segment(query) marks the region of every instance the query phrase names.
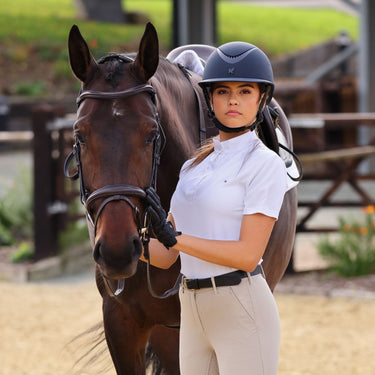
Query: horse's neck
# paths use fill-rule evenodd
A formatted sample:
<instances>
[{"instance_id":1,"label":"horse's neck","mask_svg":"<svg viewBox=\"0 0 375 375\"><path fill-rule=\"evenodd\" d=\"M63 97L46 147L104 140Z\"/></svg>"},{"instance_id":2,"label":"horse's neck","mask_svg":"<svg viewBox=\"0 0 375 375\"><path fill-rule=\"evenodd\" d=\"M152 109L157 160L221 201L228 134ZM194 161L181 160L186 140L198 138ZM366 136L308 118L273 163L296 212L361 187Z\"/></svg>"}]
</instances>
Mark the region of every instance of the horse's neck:
<instances>
[{"instance_id":1,"label":"horse's neck","mask_svg":"<svg viewBox=\"0 0 375 375\"><path fill-rule=\"evenodd\" d=\"M190 158L199 144L199 122L197 101L191 83L175 65L166 62L163 64L168 64L167 69L160 72L153 77L153 84L156 89L158 101L158 109L161 126L165 135L166 143L161 156L161 163L159 168L158 185L163 204L168 208L171 195L178 180L179 173L182 165L188 158Z\"/></svg>"},{"instance_id":2,"label":"horse's neck","mask_svg":"<svg viewBox=\"0 0 375 375\"><path fill-rule=\"evenodd\" d=\"M199 144L199 109L193 86L193 81L186 76L177 66L164 62L170 70L170 74L166 69L159 75L155 76L158 86L157 91L163 92L163 96L158 96L159 110L159 114L162 126L168 141L180 146L179 151L186 156L190 155L192 150Z\"/></svg>"}]
</instances>

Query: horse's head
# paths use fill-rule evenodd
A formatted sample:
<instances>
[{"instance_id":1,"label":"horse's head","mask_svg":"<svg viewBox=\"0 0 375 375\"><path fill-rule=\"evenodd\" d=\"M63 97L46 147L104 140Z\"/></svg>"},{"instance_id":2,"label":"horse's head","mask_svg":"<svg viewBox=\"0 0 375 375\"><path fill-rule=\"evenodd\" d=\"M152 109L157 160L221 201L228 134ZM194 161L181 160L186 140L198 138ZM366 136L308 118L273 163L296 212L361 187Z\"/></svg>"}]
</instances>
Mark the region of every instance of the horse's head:
<instances>
[{"instance_id":1,"label":"horse's head","mask_svg":"<svg viewBox=\"0 0 375 375\"><path fill-rule=\"evenodd\" d=\"M140 240L140 231L143 225L145 188L155 183L160 133L154 92L149 80L157 69L159 58L158 40L156 31L152 25L148 24L139 46L139 51L134 58L123 55L111 54L97 61L93 57L77 26L73 26L69 35L69 55L71 67L75 75L83 84L77 101L78 105L77 120L74 126L75 152L81 186L81 197L93 227L94 258L105 277L114 279L132 276L136 272L138 260L142 252L142 244Z\"/></svg>"}]
</instances>

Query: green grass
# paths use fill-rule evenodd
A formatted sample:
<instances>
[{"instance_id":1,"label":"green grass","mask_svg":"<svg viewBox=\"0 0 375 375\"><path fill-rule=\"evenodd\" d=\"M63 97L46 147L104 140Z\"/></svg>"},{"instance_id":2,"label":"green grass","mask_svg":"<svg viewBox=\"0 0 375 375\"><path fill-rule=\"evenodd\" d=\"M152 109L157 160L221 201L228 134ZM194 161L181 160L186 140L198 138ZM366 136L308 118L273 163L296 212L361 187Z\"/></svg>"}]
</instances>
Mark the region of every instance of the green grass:
<instances>
[{"instance_id":1,"label":"green grass","mask_svg":"<svg viewBox=\"0 0 375 375\"><path fill-rule=\"evenodd\" d=\"M75 10L73 7L73 0L37 0L33 1L23 0L17 0L10 2L2 2L0 5L0 41L11 49L15 49L17 45L22 45L27 49L32 47L32 52L37 52L42 51L46 55L45 48L52 49L59 58L61 49L66 50L68 35L71 26L75 23L79 24L82 31L89 44L96 45L100 48L105 48L104 54L108 50L129 43L138 39L143 30L143 26L128 26L89 22L78 20L75 15Z\"/></svg>"},{"instance_id":2,"label":"green grass","mask_svg":"<svg viewBox=\"0 0 375 375\"><path fill-rule=\"evenodd\" d=\"M218 1L218 24L219 44L233 40L245 40L261 46L271 55L276 55L307 47L337 35L342 29L346 29L352 38L358 38L358 23L357 18L327 9L310 10L306 9L280 8L257 7L243 3L233 3L229 1ZM115 25L82 21L76 18L73 0L15 0L0 2L0 41L9 46L22 43L27 46L33 45L40 49L47 47L57 49L66 48L66 43L69 30L73 23L78 23L87 41L92 41L92 45L98 43L98 53L105 53L110 49L128 45L135 48L143 31L143 26L126 25ZM168 50L171 40L172 0L125 0L126 10L141 11L149 17L158 30L161 46Z\"/></svg>"},{"instance_id":3,"label":"green grass","mask_svg":"<svg viewBox=\"0 0 375 375\"><path fill-rule=\"evenodd\" d=\"M219 30L220 44L234 40L243 40L254 44L262 48L272 56L280 55L289 52L293 52L300 49L304 49L328 39L336 37L340 31L345 30L349 33L350 37L354 39L358 39L358 20L354 17L328 9L316 9L278 8L258 7L247 5L231 4L227 2L223 2L219 9Z\"/></svg>"},{"instance_id":4,"label":"green grass","mask_svg":"<svg viewBox=\"0 0 375 375\"><path fill-rule=\"evenodd\" d=\"M11 77L19 77L6 84L6 91L13 94L22 93L32 96L47 96L48 92L41 83L47 81L46 87L53 85L63 92L76 91L77 83L72 76L68 62L67 41L70 28L74 23L78 25L93 54L97 58L111 52L129 52L138 50L139 42L144 30L144 25L123 25L83 21L77 18L73 0L14 0L0 2L0 67L12 70ZM327 9L302 9L262 7L228 1L219 1L217 9L218 19L218 45L233 40L244 40L259 46L271 57L306 48L337 36L339 32L345 29L354 40L358 38L358 20L354 17ZM148 17L157 29L160 43L160 54L165 55L171 50L172 36L172 0L123 0L127 11L139 11ZM37 65L39 72L34 69Z\"/></svg>"},{"instance_id":5,"label":"green grass","mask_svg":"<svg viewBox=\"0 0 375 375\"><path fill-rule=\"evenodd\" d=\"M260 46L272 56L280 55L287 52L291 52L317 44L325 40L336 37L340 31L346 30L353 39L358 39L358 18L326 8L316 9L282 8L271 8L227 1L219 1L217 9L218 23L218 45L234 40L243 40ZM152 19L161 37L162 42L170 43L170 29L172 9L166 6L166 1L152 1L148 0L140 1L126 0L127 9L143 11ZM167 1L168 5L173 1Z\"/></svg>"}]
</instances>

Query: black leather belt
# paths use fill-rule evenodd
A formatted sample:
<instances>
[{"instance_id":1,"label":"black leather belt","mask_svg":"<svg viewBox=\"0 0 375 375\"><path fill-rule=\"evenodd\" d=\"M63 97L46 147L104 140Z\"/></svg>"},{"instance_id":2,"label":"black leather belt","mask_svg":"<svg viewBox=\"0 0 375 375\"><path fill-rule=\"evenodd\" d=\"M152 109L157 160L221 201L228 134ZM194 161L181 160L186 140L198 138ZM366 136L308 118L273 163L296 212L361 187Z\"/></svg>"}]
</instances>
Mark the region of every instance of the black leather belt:
<instances>
[{"instance_id":1,"label":"black leather belt","mask_svg":"<svg viewBox=\"0 0 375 375\"><path fill-rule=\"evenodd\" d=\"M239 270L217 276L213 278L215 283L215 287L238 285L243 278L247 277L248 273L244 271ZM196 279L192 279L183 277L182 282L185 289L192 290L196 290L204 288L209 288L213 287L212 278ZM250 275L253 276L262 273L262 269L261 265L257 265L254 271L250 272Z\"/></svg>"}]
</instances>

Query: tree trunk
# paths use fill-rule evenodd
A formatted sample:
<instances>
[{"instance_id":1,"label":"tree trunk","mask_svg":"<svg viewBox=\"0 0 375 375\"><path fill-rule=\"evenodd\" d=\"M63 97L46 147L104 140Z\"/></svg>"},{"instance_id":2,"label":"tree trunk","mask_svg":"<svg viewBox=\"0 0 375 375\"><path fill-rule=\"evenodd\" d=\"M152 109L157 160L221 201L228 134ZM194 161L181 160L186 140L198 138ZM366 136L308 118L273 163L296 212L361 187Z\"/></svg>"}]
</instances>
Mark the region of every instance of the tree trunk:
<instances>
[{"instance_id":1,"label":"tree trunk","mask_svg":"<svg viewBox=\"0 0 375 375\"><path fill-rule=\"evenodd\" d=\"M75 6L77 10L78 17L89 20L104 22L121 23L125 23L125 13L122 8L122 4L121 0L73 0Z\"/></svg>"}]
</instances>

